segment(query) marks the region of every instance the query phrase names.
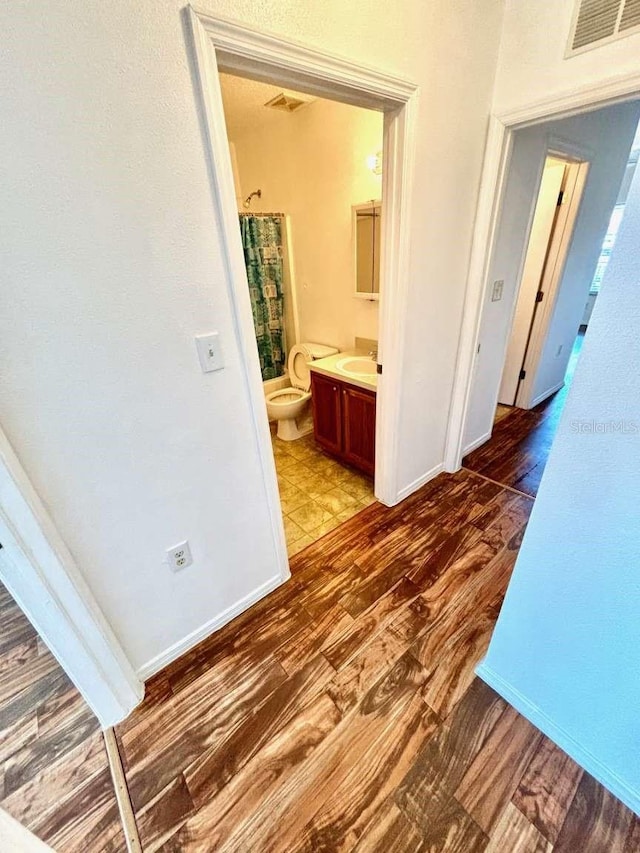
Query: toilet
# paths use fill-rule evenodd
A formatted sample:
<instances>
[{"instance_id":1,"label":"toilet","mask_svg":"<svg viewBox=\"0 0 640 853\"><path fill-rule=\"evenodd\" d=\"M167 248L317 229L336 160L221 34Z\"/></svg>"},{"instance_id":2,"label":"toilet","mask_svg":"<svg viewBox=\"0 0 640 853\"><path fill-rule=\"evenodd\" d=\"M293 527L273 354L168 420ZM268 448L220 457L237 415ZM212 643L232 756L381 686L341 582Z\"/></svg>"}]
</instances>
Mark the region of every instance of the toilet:
<instances>
[{"instance_id":1,"label":"toilet","mask_svg":"<svg viewBox=\"0 0 640 853\"><path fill-rule=\"evenodd\" d=\"M288 372L291 386L268 394L266 400L269 421L277 421L277 435L281 440L288 441L295 440L310 432L312 426L308 414L308 404L311 399L311 374L308 366L309 362L336 354L339 350L333 347L314 343L303 343L292 347L288 359Z\"/></svg>"}]
</instances>

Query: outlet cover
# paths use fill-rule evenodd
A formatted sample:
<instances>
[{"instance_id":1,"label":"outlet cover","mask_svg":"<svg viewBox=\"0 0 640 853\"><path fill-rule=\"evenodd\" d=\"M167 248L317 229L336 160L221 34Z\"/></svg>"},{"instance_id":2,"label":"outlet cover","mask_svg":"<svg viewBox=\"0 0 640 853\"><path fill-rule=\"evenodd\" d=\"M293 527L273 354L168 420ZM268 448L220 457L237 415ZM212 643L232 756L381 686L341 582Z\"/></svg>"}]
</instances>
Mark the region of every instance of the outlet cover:
<instances>
[{"instance_id":1,"label":"outlet cover","mask_svg":"<svg viewBox=\"0 0 640 853\"><path fill-rule=\"evenodd\" d=\"M203 372L210 372L220 370L224 368L224 361L221 344L218 331L203 335L199 335L195 337L196 346L201 366Z\"/></svg>"},{"instance_id":2,"label":"outlet cover","mask_svg":"<svg viewBox=\"0 0 640 853\"><path fill-rule=\"evenodd\" d=\"M169 565L172 571L177 572L191 565L193 561L188 541L186 540L170 548L166 552Z\"/></svg>"}]
</instances>

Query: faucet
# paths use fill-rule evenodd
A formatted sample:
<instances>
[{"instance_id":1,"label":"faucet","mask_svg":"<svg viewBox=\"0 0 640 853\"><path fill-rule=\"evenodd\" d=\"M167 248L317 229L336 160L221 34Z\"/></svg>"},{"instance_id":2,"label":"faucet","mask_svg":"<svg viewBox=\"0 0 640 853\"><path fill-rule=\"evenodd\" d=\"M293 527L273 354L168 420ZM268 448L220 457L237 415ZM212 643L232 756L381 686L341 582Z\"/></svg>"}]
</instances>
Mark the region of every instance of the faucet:
<instances>
[{"instance_id":1,"label":"faucet","mask_svg":"<svg viewBox=\"0 0 640 853\"><path fill-rule=\"evenodd\" d=\"M377 360L378 354L377 350L372 350L368 352L368 354L373 360Z\"/></svg>"}]
</instances>

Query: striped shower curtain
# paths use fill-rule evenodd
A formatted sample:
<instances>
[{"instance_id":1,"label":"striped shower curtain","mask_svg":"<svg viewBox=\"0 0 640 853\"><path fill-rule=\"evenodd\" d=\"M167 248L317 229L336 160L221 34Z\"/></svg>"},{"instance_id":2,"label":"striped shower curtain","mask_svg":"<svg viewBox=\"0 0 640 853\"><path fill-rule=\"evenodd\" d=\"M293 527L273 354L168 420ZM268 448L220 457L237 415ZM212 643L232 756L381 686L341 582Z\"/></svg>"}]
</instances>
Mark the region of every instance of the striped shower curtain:
<instances>
[{"instance_id":1,"label":"striped shower curtain","mask_svg":"<svg viewBox=\"0 0 640 853\"><path fill-rule=\"evenodd\" d=\"M272 379L283 375L286 358L284 331L283 272L282 225L279 217L266 216L240 215L240 224L253 318L263 380Z\"/></svg>"}]
</instances>

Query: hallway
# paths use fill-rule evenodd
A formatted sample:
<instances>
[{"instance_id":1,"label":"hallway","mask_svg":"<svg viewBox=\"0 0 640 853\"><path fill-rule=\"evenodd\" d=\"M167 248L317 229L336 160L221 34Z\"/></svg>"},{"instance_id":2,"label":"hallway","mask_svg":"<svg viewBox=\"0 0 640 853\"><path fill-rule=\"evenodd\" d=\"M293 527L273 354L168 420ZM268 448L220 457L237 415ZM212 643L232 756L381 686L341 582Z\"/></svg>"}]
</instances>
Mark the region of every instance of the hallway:
<instances>
[{"instance_id":1,"label":"hallway","mask_svg":"<svg viewBox=\"0 0 640 853\"><path fill-rule=\"evenodd\" d=\"M463 458L463 466L488 478L531 496L536 496L562 411L584 340L584 332L580 332L576 337L565 376L565 384L560 390L531 410L514 407L499 406L491 439Z\"/></svg>"},{"instance_id":2,"label":"hallway","mask_svg":"<svg viewBox=\"0 0 640 853\"><path fill-rule=\"evenodd\" d=\"M393 509L374 503L291 559L292 580L150 680L145 701L118 729L118 741L144 850L165 852L323 851L440 851L504 853L517 850L545 853L633 853L640 842L640 820L474 675L474 667L484 654L513 566L533 501L464 469L453 475L443 474Z\"/></svg>"}]
</instances>

